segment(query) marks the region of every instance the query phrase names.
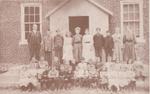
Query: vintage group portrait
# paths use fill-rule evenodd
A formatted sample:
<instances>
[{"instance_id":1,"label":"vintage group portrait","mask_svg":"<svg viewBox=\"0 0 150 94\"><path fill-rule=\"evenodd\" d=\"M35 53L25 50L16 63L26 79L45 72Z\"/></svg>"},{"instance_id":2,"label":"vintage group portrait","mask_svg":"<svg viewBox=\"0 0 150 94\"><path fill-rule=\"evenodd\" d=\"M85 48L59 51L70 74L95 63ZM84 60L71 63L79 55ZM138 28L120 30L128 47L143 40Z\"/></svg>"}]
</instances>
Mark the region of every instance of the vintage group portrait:
<instances>
[{"instance_id":1,"label":"vintage group portrait","mask_svg":"<svg viewBox=\"0 0 150 94\"><path fill-rule=\"evenodd\" d=\"M82 93L90 94L149 94L149 21L149 0L0 0L0 94L52 94L84 94Z\"/></svg>"}]
</instances>

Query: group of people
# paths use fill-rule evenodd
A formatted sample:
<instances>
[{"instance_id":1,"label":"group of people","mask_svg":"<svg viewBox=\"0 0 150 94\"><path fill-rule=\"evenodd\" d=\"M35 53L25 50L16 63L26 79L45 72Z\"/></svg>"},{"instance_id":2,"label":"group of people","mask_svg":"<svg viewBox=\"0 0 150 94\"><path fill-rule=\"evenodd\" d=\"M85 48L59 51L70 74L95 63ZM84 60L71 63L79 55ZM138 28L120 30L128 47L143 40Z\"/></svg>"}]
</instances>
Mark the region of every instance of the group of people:
<instances>
[{"instance_id":1,"label":"group of people","mask_svg":"<svg viewBox=\"0 0 150 94\"><path fill-rule=\"evenodd\" d=\"M41 56L39 61L38 61L33 57L28 65L26 65L22 66L20 73L19 87L24 91L28 90L30 91L39 86L40 86L40 89L49 89L47 88L54 89L65 89L69 88L73 86L90 86L90 83L92 83L97 82L95 81L93 82L93 78L95 80L98 75L98 71L97 70L101 68L99 66L99 68L94 65L95 63L92 62L86 63L83 57L80 61L82 61L78 63L76 67L69 62L64 62L61 64L50 67L47 61L43 59L45 58ZM56 58L54 62L56 63L60 62ZM87 81L87 83L84 82ZM90 80L91 82L89 82Z\"/></svg>"},{"instance_id":2,"label":"group of people","mask_svg":"<svg viewBox=\"0 0 150 94\"><path fill-rule=\"evenodd\" d=\"M142 73L141 75L141 65L135 63L133 64L123 64L123 66L120 65L115 63L109 63L111 62L105 63L94 62L91 60L87 62L86 62L84 58L81 58L79 63L75 66L70 62L64 62L64 60L62 64L57 64L59 62L58 59L55 59L54 62L58 65L49 66L48 62L46 60L45 61L43 56L41 56L39 61L38 61L33 57L28 65L23 65L20 72L19 86L23 91L27 91L27 90L31 91L35 89L35 88L41 90L49 89L54 90L69 89L73 87L95 88L100 88L100 89L116 91L116 89L119 90L119 86L123 87L121 88L127 87L130 89L131 89L135 88L136 84L135 85L136 80L134 79L145 79L145 77ZM121 79L123 76L125 78ZM122 82L117 82L115 81L120 81ZM120 74L120 75L117 74L121 73ZM129 68L126 67L128 66ZM139 70L140 67L140 72ZM113 71L116 70L118 71ZM120 78L117 77L122 77Z\"/></svg>"},{"instance_id":3,"label":"group of people","mask_svg":"<svg viewBox=\"0 0 150 94\"><path fill-rule=\"evenodd\" d=\"M101 87L107 88L108 83L107 79L103 80L99 72L103 70L104 61L102 64L102 56L103 52L102 51L104 50L106 58L106 62L114 62L119 63L124 61L127 63L133 63L135 59L135 51L134 47L135 41L134 34L127 26L127 31L124 36L123 38L122 38L118 28L116 30L114 34L113 34L109 31L106 32L106 36L103 36L103 35L100 28L96 28L96 33L93 37L91 33L90 35L89 29L85 29L85 33L82 37L81 33L80 35L81 29L80 27L76 27L75 30L75 35L71 35L70 31L66 33L65 36L62 35L60 30L57 30L55 35L49 30L47 31L45 36L43 38L38 30L37 32L37 25L33 24L33 29L28 35L28 42L30 54L30 62L28 67L24 67L21 72L21 74L20 85L23 90L31 89L30 90L34 89L32 88L38 84L36 83L40 83L41 87L50 87L61 88L68 87L68 84L75 84L73 85L79 84L79 86L91 86L95 84ZM41 48L44 52L44 56L40 56L40 52Z\"/></svg>"},{"instance_id":4,"label":"group of people","mask_svg":"<svg viewBox=\"0 0 150 94\"><path fill-rule=\"evenodd\" d=\"M40 32L38 31L37 30L37 25L35 24L33 25L33 29L28 35L28 43L30 51L30 56L32 57L30 58L35 57L38 61L40 57L40 51L41 49L44 50L45 58L48 62L51 67L53 62L54 57L57 57L60 63L64 62L62 61L73 62L78 63L82 57L84 58L86 62L89 60L97 61L102 62L103 52L104 49L106 60L104 61L108 62L112 62L113 60L118 63L125 61L127 63L132 63L135 59L135 47L134 47L136 42L135 39L134 34L130 28L128 27L127 26L126 32L123 37L121 36L120 31L117 27L114 34L113 34L109 31L106 32L106 36L105 37L102 33L101 28L96 28L96 34L93 36L88 29L85 30L85 34L83 35L79 34L81 33L81 28L79 27L77 27L73 30L75 31L75 35L71 35L71 32L66 32L65 36L63 36L61 31L59 30L56 31L56 35L54 35L52 31L48 30L44 37L42 37Z\"/></svg>"}]
</instances>

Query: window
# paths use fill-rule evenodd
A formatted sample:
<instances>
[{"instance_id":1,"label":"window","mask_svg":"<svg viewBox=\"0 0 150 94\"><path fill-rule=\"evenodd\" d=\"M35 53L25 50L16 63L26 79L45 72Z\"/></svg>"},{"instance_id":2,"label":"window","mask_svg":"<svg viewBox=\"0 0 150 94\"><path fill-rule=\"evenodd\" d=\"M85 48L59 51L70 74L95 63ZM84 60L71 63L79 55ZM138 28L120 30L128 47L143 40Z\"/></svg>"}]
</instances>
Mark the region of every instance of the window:
<instances>
[{"instance_id":1,"label":"window","mask_svg":"<svg viewBox=\"0 0 150 94\"><path fill-rule=\"evenodd\" d=\"M32 31L32 27L34 23L35 24L38 26L38 31L42 32L41 31L41 8L40 4L34 3L35 4L28 3L30 4L25 3L27 4L22 4L21 7L21 44L26 44L27 42L27 37L30 31Z\"/></svg>"},{"instance_id":2,"label":"window","mask_svg":"<svg viewBox=\"0 0 150 94\"><path fill-rule=\"evenodd\" d=\"M126 26L132 27L131 28L133 32L134 32L136 37L139 38L143 38L143 17L142 19L143 15L142 11L143 7L142 9L142 3L141 1L143 0L124 0L122 1L121 2L121 29L122 33L125 33L126 32L126 28L125 30Z\"/></svg>"}]
</instances>

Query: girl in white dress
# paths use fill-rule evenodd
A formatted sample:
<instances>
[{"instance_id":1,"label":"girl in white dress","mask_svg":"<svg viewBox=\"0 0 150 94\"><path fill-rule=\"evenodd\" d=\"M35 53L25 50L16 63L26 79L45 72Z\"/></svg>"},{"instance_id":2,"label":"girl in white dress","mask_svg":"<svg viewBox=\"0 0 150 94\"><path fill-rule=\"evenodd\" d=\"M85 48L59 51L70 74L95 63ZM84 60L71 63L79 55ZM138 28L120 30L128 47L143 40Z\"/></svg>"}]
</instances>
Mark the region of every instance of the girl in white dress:
<instances>
[{"instance_id":1,"label":"girl in white dress","mask_svg":"<svg viewBox=\"0 0 150 94\"><path fill-rule=\"evenodd\" d=\"M82 45L83 46L82 53L82 57L86 58L85 59L85 63L86 62L90 60L94 60L95 58L94 50L93 43L93 37L90 33L88 29L85 30L85 35L83 36Z\"/></svg>"},{"instance_id":2,"label":"girl in white dress","mask_svg":"<svg viewBox=\"0 0 150 94\"><path fill-rule=\"evenodd\" d=\"M72 61L73 61L73 52L72 39L70 32L67 32L66 37L64 37L64 41L63 50L63 60L67 61L65 62Z\"/></svg>"}]
</instances>

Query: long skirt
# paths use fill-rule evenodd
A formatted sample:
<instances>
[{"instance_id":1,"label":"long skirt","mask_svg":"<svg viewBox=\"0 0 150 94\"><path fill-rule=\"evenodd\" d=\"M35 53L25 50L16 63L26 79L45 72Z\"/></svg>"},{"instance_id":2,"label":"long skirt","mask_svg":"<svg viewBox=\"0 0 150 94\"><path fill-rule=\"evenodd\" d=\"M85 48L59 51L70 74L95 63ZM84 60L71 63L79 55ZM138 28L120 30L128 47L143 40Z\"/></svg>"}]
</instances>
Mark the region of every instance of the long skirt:
<instances>
[{"instance_id":1,"label":"long skirt","mask_svg":"<svg viewBox=\"0 0 150 94\"><path fill-rule=\"evenodd\" d=\"M73 57L73 49L72 45L67 45L65 46L64 44L63 51L63 59L67 61L75 59Z\"/></svg>"},{"instance_id":2,"label":"long skirt","mask_svg":"<svg viewBox=\"0 0 150 94\"><path fill-rule=\"evenodd\" d=\"M136 56L135 51L134 43L130 42L126 42L124 46L123 57L124 61L133 60L135 60Z\"/></svg>"},{"instance_id":3,"label":"long skirt","mask_svg":"<svg viewBox=\"0 0 150 94\"><path fill-rule=\"evenodd\" d=\"M96 59L95 58L94 47L93 47L89 44L88 43L84 43L83 46L82 53L82 57L84 57L85 61L92 60Z\"/></svg>"}]
</instances>

